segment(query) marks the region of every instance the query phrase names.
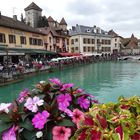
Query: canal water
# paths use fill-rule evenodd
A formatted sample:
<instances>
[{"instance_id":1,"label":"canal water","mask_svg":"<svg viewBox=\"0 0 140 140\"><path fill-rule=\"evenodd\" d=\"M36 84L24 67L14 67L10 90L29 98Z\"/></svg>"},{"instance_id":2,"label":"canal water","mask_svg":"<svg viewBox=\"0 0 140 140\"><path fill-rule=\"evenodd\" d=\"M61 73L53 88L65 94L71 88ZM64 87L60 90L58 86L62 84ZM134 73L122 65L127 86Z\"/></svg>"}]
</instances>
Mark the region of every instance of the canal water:
<instances>
[{"instance_id":1,"label":"canal water","mask_svg":"<svg viewBox=\"0 0 140 140\"><path fill-rule=\"evenodd\" d=\"M25 88L30 87L31 90L37 82L43 80L47 80L50 78L58 78L62 81L68 83L74 83L75 87L79 87L85 89L85 91L94 95L96 99L98 99L100 103L111 102L116 102L119 96L123 96L128 97L135 95L139 96L140 98L140 62L101 62L99 63L95 63L66 68L63 70L59 71L59 70L52 73L43 73L33 77L28 78L21 82L6 86L0 87L0 102L10 102L17 97L20 92Z\"/></svg>"}]
</instances>

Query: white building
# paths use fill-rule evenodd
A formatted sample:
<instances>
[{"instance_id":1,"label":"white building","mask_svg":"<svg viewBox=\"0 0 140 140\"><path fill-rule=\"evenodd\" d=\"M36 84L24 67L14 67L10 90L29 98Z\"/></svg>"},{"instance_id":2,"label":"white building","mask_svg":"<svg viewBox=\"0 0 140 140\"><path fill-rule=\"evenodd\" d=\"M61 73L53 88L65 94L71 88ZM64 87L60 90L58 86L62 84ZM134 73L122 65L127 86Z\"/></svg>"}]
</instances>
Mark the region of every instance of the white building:
<instances>
[{"instance_id":1,"label":"white building","mask_svg":"<svg viewBox=\"0 0 140 140\"><path fill-rule=\"evenodd\" d=\"M80 53L84 55L86 54L101 55L106 55L111 54L112 48L111 50L112 44L112 35L109 35L108 32L107 32L103 30L98 27L94 26L95 27L91 27L80 25L75 25L77 26L73 26L71 30L69 31L70 35L70 52Z\"/></svg>"}]
</instances>

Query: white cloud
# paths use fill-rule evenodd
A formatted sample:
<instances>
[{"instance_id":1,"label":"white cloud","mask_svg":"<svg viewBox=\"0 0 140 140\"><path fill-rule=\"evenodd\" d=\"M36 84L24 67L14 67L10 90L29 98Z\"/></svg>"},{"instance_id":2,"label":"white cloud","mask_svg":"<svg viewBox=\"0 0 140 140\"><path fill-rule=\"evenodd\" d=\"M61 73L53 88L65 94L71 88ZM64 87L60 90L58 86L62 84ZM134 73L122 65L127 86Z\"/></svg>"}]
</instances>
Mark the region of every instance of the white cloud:
<instances>
[{"instance_id":1,"label":"white cloud","mask_svg":"<svg viewBox=\"0 0 140 140\"><path fill-rule=\"evenodd\" d=\"M34 0L34 1L37 5L43 9L43 15L50 16L52 16L55 20L60 21L63 16L70 27L71 26L77 24L87 25L91 26L96 25L106 30L114 29L117 33L123 36L129 37L133 33L138 37L140 37L140 31L139 33L140 27L140 8L139 10L140 1L138 0L130 0L132 1L124 0L116 0L118 1L112 0L82 0L84 1L78 0ZM13 14L17 14L19 20L22 12L24 15L24 8L25 8L33 1L31 0L26 0L22 1L18 0L4 0L0 5L0 7L2 14L8 16L12 17Z\"/></svg>"}]
</instances>

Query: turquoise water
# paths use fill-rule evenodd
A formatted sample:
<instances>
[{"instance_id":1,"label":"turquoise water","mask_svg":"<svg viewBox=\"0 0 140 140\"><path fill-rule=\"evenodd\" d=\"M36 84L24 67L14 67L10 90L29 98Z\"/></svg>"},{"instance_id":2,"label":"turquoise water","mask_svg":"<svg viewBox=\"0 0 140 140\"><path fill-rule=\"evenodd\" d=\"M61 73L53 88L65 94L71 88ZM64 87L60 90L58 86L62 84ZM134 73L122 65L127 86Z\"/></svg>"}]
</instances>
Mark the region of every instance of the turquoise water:
<instances>
[{"instance_id":1,"label":"turquoise water","mask_svg":"<svg viewBox=\"0 0 140 140\"><path fill-rule=\"evenodd\" d=\"M39 81L43 80L47 80L54 77L59 79L64 82L74 83L76 87L80 87L85 89L88 93L92 93L99 101L100 102L116 102L118 97L122 95L126 97L130 97L131 96L136 95L140 97L140 63L134 62L106 62L102 63L96 63L67 68L66 69L62 71L58 71L51 73L43 73L33 77L28 78L23 81L19 83L14 84L2 87L0 87L0 102L10 102L15 98L18 96L18 95L24 88L29 87L33 88L35 84Z\"/></svg>"}]
</instances>

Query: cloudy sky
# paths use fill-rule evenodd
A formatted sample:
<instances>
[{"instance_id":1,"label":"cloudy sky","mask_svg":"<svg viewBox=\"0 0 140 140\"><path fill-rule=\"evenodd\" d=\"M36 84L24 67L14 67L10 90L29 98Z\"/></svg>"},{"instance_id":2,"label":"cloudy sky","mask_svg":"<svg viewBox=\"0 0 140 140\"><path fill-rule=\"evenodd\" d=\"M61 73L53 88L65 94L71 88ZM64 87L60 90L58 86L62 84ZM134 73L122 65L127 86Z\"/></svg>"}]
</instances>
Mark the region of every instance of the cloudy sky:
<instances>
[{"instance_id":1,"label":"cloudy sky","mask_svg":"<svg viewBox=\"0 0 140 140\"><path fill-rule=\"evenodd\" d=\"M51 16L56 20L59 22L60 21L62 17L64 17L69 27L73 26L77 24L82 25L93 26L95 25L102 28L103 29L108 31L108 30L112 29L118 33L120 35L124 37L130 37L133 32L136 37L140 38L140 0L5 0L1 1L0 8L1 14L7 16L12 17L13 13L18 15L18 19L20 19L20 16L22 12L24 16L24 8L26 8L30 3L34 1L39 7L43 9L42 15L45 15L46 17Z\"/></svg>"}]
</instances>

